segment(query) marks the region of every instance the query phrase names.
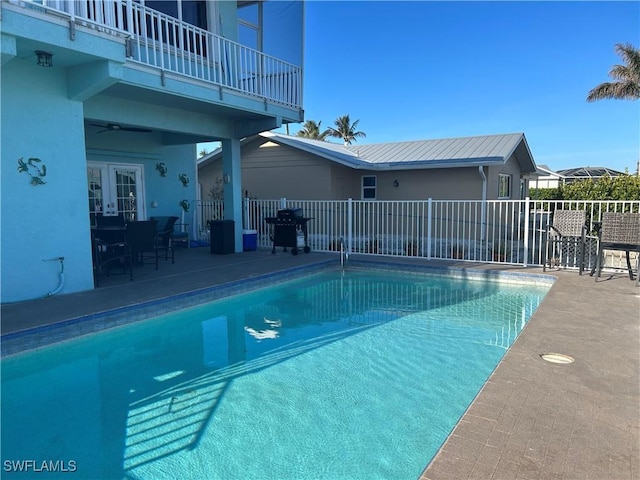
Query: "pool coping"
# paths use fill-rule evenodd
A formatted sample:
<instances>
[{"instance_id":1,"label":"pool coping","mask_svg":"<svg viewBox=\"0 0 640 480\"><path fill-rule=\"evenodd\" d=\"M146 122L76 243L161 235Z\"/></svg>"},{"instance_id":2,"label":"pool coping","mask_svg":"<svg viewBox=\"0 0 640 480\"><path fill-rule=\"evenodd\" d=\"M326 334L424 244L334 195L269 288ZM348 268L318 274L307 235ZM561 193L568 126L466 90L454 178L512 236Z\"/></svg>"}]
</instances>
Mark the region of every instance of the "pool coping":
<instances>
[{"instance_id":1,"label":"pool coping","mask_svg":"<svg viewBox=\"0 0 640 480\"><path fill-rule=\"evenodd\" d=\"M1 349L0 356L3 359L88 335L134 323L187 308L254 290L264 287L264 282L287 282L310 274L342 268L330 259L314 263L258 275L248 278L233 281L102 311L78 316L68 319L4 334L0 336ZM551 286L555 280L553 276L536 273L514 272L495 270L482 270L472 267L410 264L392 260L381 260L365 258L349 259L346 269L369 269L412 272L427 276L445 275L452 278L476 281L492 281L501 283L542 285Z\"/></svg>"}]
</instances>

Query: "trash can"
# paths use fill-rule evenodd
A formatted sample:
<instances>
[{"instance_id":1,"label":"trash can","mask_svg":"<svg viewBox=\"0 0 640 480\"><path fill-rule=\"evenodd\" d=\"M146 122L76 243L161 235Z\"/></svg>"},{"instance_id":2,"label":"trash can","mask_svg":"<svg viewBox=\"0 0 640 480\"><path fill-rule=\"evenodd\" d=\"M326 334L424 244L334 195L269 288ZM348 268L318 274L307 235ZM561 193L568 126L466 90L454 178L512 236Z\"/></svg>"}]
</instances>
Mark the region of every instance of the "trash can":
<instances>
[{"instance_id":1,"label":"trash can","mask_svg":"<svg viewBox=\"0 0 640 480\"><path fill-rule=\"evenodd\" d=\"M243 251L253 251L257 250L257 230L244 229L243 232Z\"/></svg>"},{"instance_id":2,"label":"trash can","mask_svg":"<svg viewBox=\"0 0 640 480\"><path fill-rule=\"evenodd\" d=\"M210 254L229 254L234 253L235 249L234 232L234 220L220 220L211 222L210 239Z\"/></svg>"}]
</instances>

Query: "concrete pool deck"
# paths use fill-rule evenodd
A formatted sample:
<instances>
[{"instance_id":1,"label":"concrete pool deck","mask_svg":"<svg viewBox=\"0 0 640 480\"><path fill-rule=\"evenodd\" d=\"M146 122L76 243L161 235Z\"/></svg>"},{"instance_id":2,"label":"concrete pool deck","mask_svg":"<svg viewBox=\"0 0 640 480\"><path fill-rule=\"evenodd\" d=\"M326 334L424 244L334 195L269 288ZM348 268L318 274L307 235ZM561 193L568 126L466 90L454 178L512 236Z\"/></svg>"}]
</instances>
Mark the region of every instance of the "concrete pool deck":
<instances>
[{"instance_id":1,"label":"concrete pool deck","mask_svg":"<svg viewBox=\"0 0 640 480\"><path fill-rule=\"evenodd\" d=\"M592 277L571 271L548 271L556 280L554 286L434 459L421 475L420 480L461 479L585 479L618 480L640 478L640 291L625 273L606 274L596 283ZM175 265L163 261L158 272L148 265L135 270L133 283L125 276L116 276L101 280L102 287L91 291L50 297L45 299L2 305L0 318L2 334L6 335L87 315L235 281L254 278L306 265L338 260L337 254L324 253L271 255L267 250L229 255L212 255L204 248L177 250ZM541 268L364 256L366 261L393 262L466 269L470 271L495 270L542 275ZM539 355L550 352L573 356L574 363L562 365L545 362Z\"/></svg>"}]
</instances>

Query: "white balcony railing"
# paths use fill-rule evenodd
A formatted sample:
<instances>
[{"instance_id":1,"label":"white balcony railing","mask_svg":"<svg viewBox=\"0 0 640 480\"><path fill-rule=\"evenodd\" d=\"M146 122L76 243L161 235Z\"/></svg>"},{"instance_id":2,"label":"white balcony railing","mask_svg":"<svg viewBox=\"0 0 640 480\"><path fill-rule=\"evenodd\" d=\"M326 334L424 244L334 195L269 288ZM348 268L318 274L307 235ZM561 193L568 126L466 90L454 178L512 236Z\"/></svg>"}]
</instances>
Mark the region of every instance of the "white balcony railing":
<instances>
[{"instance_id":1,"label":"white balcony railing","mask_svg":"<svg viewBox=\"0 0 640 480\"><path fill-rule=\"evenodd\" d=\"M158 68L162 72L168 72L218 85L237 92L294 108L302 108L302 68L283 61L172 17L129 0L99 0L83 1L61 0L22 0L14 3L32 11L68 17L72 30L77 25L105 34L125 38L127 56L130 61Z\"/></svg>"},{"instance_id":2,"label":"white balcony railing","mask_svg":"<svg viewBox=\"0 0 640 480\"><path fill-rule=\"evenodd\" d=\"M600 221L603 212L612 211L640 212L640 201L552 201L516 200L475 201L459 200L371 201L343 200L325 201L291 200L266 200L244 199L243 228L258 231L258 247L271 247L270 227L263 219L275 216L279 208L301 208L304 216L314 218L308 223L309 243L313 251L340 251L342 239L350 253L420 257L431 259L456 259L475 262L489 262L528 265L541 265L545 229L556 209L586 210L588 232L586 258L588 270L595 265L597 250L596 224ZM208 240L207 220L224 219L224 202L198 202L194 221L203 226L199 229L200 239ZM606 266L610 268L627 268L624 252L606 252ZM578 268L577 250L569 248L557 259L561 267Z\"/></svg>"}]
</instances>

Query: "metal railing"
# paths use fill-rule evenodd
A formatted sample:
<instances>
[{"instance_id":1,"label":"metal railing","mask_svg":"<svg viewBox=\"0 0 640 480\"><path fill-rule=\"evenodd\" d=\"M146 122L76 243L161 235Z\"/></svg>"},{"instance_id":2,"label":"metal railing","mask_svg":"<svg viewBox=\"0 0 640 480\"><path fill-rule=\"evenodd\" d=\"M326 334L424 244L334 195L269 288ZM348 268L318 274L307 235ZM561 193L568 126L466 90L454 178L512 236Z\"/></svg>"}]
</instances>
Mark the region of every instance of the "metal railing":
<instances>
[{"instance_id":1,"label":"metal railing","mask_svg":"<svg viewBox=\"0 0 640 480\"><path fill-rule=\"evenodd\" d=\"M275 215L280 208L301 208L305 217L313 217L308 224L309 245L313 251L341 251L342 241L348 253L416 257L528 265L541 265L545 230L556 209L585 210L587 219L586 269L592 268L595 264L597 251L597 229L603 212L640 212L640 201L575 201L493 200L484 202L479 200L442 200L380 201L341 200L319 201L278 199L274 200L244 199L243 227L258 231L258 247L271 247L270 228L263 218ZM213 215L224 218L223 202L200 202L197 208L205 222ZM608 267L625 268L624 252L607 252ZM575 249L564 253L561 267L577 269L578 255Z\"/></svg>"},{"instance_id":2,"label":"metal railing","mask_svg":"<svg viewBox=\"0 0 640 480\"><path fill-rule=\"evenodd\" d=\"M130 0L104 0L82 1L56 0L22 0L11 4L25 8L25 12L52 14L69 19L71 29L78 25L105 34L125 39L127 56L131 61L183 76L200 80L248 95L257 97L295 108L302 108L302 68L263 53Z\"/></svg>"}]
</instances>

